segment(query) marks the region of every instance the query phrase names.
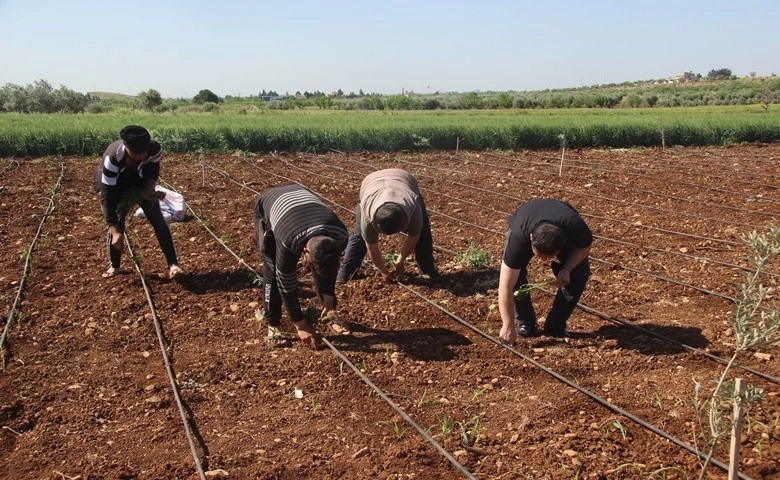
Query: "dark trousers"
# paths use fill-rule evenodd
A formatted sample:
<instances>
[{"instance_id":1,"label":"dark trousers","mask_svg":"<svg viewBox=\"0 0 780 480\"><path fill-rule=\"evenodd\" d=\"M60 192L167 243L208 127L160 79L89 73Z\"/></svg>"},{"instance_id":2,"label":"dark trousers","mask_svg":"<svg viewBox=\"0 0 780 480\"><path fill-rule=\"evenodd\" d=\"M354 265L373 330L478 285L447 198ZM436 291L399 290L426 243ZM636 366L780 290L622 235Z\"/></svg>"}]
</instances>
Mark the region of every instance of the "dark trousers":
<instances>
[{"instance_id":1,"label":"dark trousers","mask_svg":"<svg viewBox=\"0 0 780 480\"><path fill-rule=\"evenodd\" d=\"M276 247L275 238L272 232L267 230L261 219L256 219L257 236L258 246L263 259L264 301L264 315L270 326L277 327L281 325L282 309L282 300L276 277Z\"/></svg>"},{"instance_id":2,"label":"dark trousers","mask_svg":"<svg viewBox=\"0 0 780 480\"><path fill-rule=\"evenodd\" d=\"M570 272L570 284L558 289L545 322L545 330L556 332L561 332L566 330L567 321L577 304L584 290L590 275L589 260L586 258ZM516 323L535 328L537 321L535 311L529 294L522 298L514 300L515 317ZM527 274L522 272L516 284L515 289L524 284L528 284ZM562 263L556 262L551 262L551 267L556 276L562 267Z\"/></svg>"},{"instance_id":3,"label":"dark trousers","mask_svg":"<svg viewBox=\"0 0 780 480\"><path fill-rule=\"evenodd\" d=\"M141 200L138 203L154 230L157 239L166 259L168 266L178 264L177 258L170 230L162 214L159 201ZM110 232L107 235L107 249L111 267L116 268L120 267L123 248L116 248L112 247L111 242L112 238ZM119 213L117 229L120 233L124 234L127 211Z\"/></svg>"},{"instance_id":4,"label":"dark trousers","mask_svg":"<svg viewBox=\"0 0 780 480\"><path fill-rule=\"evenodd\" d=\"M360 205L356 209L356 221L355 228L348 241L338 275L338 279L342 281L349 279L355 274L360 267L367 252L367 246L360 229L361 219ZM426 274L437 274L433 252L433 243L430 223L426 208L422 197L420 197L423 219L422 229L414 251L416 262L421 273Z\"/></svg>"}]
</instances>

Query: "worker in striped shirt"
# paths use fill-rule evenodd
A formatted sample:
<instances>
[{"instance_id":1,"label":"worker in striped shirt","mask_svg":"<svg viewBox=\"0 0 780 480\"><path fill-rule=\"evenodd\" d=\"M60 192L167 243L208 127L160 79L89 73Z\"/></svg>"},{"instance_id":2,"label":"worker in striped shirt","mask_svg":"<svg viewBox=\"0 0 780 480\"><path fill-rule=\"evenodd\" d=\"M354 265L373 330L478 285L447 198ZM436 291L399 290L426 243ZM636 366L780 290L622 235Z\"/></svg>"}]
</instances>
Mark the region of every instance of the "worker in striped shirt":
<instances>
[{"instance_id":1,"label":"worker in striped shirt","mask_svg":"<svg viewBox=\"0 0 780 480\"><path fill-rule=\"evenodd\" d=\"M170 230L161 212L159 200L165 197L164 193L155 191L160 170L161 146L157 141L152 140L150 134L143 126L129 125L120 130L120 139L113 142L107 147L95 172L92 188L93 193L100 194L101 207L108 229L107 240L110 265L107 271L102 274L103 278L114 277L119 271L123 247L126 217L131 207L140 206L153 229L169 266L169 278L174 278L184 273L179 266Z\"/></svg>"},{"instance_id":2,"label":"worker in striped shirt","mask_svg":"<svg viewBox=\"0 0 780 480\"><path fill-rule=\"evenodd\" d=\"M285 347L291 345L279 329L284 305L300 339L305 341L315 348L319 347L319 336L315 329L305 319L298 296L298 283L297 266L302 257L305 266L310 268L322 309L320 318L334 318L329 326L334 333L349 333L348 325L333 316L336 307L335 284L341 256L347 241L347 228L333 211L322 203L312 192L300 185L287 185L267 189L261 194L254 207L255 231L260 251L263 258L264 302L265 317L269 324L266 342L275 347Z\"/></svg>"}]
</instances>

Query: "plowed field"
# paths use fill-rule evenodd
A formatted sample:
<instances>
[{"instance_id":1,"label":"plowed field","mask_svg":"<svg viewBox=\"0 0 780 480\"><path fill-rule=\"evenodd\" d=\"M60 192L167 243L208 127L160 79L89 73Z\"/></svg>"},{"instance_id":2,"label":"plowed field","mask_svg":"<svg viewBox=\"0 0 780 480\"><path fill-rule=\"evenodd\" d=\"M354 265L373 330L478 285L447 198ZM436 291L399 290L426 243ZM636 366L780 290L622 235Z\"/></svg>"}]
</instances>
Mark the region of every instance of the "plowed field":
<instances>
[{"instance_id":1,"label":"plowed field","mask_svg":"<svg viewBox=\"0 0 780 480\"><path fill-rule=\"evenodd\" d=\"M737 282L744 278L747 250L741 235L780 223L780 144L713 148L677 148L662 150L591 150L560 152L477 152L239 155L167 155L161 164L163 185L183 193L191 209L186 221L170 224L185 277L168 281L166 264L149 223L136 217L128 220L128 237L141 272L126 253L120 275L106 280L105 228L97 199L88 192L96 158L0 159L0 303L7 328L4 371L0 375L0 478L19 479L179 479L212 478L551 479L697 478L703 462L691 450L706 451L701 422L692 408L695 382L710 390L735 348L731 321ZM261 272L260 256L252 240L252 206L263 188L297 182L309 187L352 228L359 181L372 170L401 167L417 176L430 213L438 267L446 279L439 285L418 277L412 261L406 283L386 284L367 262L355 280L338 287L339 315L354 327L351 336L326 336L330 347L315 352L295 342L292 348L274 349L264 343L265 325L256 319L262 296L253 272ZM593 276L569 323L572 339L521 338L511 350L494 341L500 327L496 290L507 217L523 202L536 196L565 199L580 211L596 236L592 254ZM780 479L780 347L742 353L730 375L764 389L764 402L752 407L743 424L740 471L744 478ZM491 266L475 269L459 259L470 246L491 252ZM543 317L554 292L532 292L538 314ZM316 304L310 279L301 274L303 306ZM531 263L531 278L539 280L552 274L537 258ZM383 252L399 251L402 236L382 237ZM716 450L715 461L728 465L728 437ZM780 270L771 264L764 284L776 289ZM725 480L727 471L712 464L705 478Z\"/></svg>"}]
</instances>

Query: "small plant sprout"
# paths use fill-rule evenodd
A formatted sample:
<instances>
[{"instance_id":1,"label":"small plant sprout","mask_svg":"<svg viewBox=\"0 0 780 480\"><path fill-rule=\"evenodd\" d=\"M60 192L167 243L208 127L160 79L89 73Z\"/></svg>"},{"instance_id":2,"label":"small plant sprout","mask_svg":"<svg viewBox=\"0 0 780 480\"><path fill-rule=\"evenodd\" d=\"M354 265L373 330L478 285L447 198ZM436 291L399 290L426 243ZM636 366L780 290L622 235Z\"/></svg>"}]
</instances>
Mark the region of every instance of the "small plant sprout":
<instances>
[{"instance_id":1,"label":"small plant sprout","mask_svg":"<svg viewBox=\"0 0 780 480\"><path fill-rule=\"evenodd\" d=\"M445 437L449 435L453 428L453 424L449 417L444 413L437 413L436 416L438 422L437 426L438 426L439 433L433 436L436 437Z\"/></svg>"},{"instance_id":2,"label":"small plant sprout","mask_svg":"<svg viewBox=\"0 0 780 480\"><path fill-rule=\"evenodd\" d=\"M425 406L430 404L431 403L431 399L427 396L427 390L428 389L424 390L420 398L417 400L416 405L419 408L425 407Z\"/></svg>"},{"instance_id":3,"label":"small plant sprout","mask_svg":"<svg viewBox=\"0 0 780 480\"><path fill-rule=\"evenodd\" d=\"M604 435L608 437L611 432L618 432L621 436L623 440L626 440L628 436L628 432L625 426L621 423L619 419L615 418L607 418L601 425L602 431Z\"/></svg>"},{"instance_id":4,"label":"small plant sprout","mask_svg":"<svg viewBox=\"0 0 780 480\"><path fill-rule=\"evenodd\" d=\"M455 262L463 264L473 269L476 269L488 267L490 265L492 258L491 253L487 250L479 246L471 240L468 247L464 253L458 254L455 257Z\"/></svg>"},{"instance_id":5,"label":"small plant sprout","mask_svg":"<svg viewBox=\"0 0 780 480\"><path fill-rule=\"evenodd\" d=\"M398 260L399 254L394 252L387 252L389 253L385 253L383 257L385 264L387 268L393 268Z\"/></svg>"},{"instance_id":6,"label":"small plant sprout","mask_svg":"<svg viewBox=\"0 0 780 480\"><path fill-rule=\"evenodd\" d=\"M464 446L474 447L481 440L480 425L480 420L479 416L475 416L464 422L457 422L460 430L462 442Z\"/></svg>"},{"instance_id":7,"label":"small plant sprout","mask_svg":"<svg viewBox=\"0 0 780 480\"><path fill-rule=\"evenodd\" d=\"M393 421L394 422L388 422L393 432L398 439L404 438L403 437L405 432L397 422Z\"/></svg>"},{"instance_id":8,"label":"small plant sprout","mask_svg":"<svg viewBox=\"0 0 780 480\"><path fill-rule=\"evenodd\" d=\"M542 289L549 285L550 280L546 280L540 282L525 284L521 285L513 291L513 294L516 299L521 299L527 297L534 290L538 289Z\"/></svg>"},{"instance_id":9,"label":"small plant sprout","mask_svg":"<svg viewBox=\"0 0 780 480\"><path fill-rule=\"evenodd\" d=\"M303 312L304 318L309 325L313 327L317 325L320 319L320 310L316 306L310 305Z\"/></svg>"},{"instance_id":10,"label":"small plant sprout","mask_svg":"<svg viewBox=\"0 0 780 480\"><path fill-rule=\"evenodd\" d=\"M476 388L472 394L472 401L476 400L480 397L486 392L487 388L483 387L478 387L480 388Z\"/></svg>"}]
</instances>

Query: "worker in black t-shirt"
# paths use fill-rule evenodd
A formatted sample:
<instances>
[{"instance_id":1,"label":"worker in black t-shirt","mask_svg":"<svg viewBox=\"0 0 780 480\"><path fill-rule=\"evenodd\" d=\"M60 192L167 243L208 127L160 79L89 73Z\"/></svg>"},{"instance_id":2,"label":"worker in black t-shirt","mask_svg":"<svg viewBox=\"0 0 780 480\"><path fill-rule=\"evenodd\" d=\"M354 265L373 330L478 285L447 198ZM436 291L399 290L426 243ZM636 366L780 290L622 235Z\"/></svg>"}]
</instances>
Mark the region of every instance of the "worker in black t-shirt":
<instances>
[{"instance_id":1,"label":"worker in black t-shirt","mask_svg":"<svg viewBox=\"0 0 780 480\"><path fill-rule=\"evenodd\" d=\"M534 199L520 206L514 214L509 217L509 230L507 234L500 274L498 292L499 309L502 321L500 337L505 343L513 344L518 336L528 337L537 335L537 321L530 295L524 294L514 295L515 290L528 283L527 266L534 255L545 261L551 261L551 267L556 278L548 284L558 289L544 325L544 333L550 336L564 338L569 336L566 329L567 322L585 288L590 272L588 257L593 239L591 231L577 211L568 203L553 199Z\"/></svg>"}]
</instances>

